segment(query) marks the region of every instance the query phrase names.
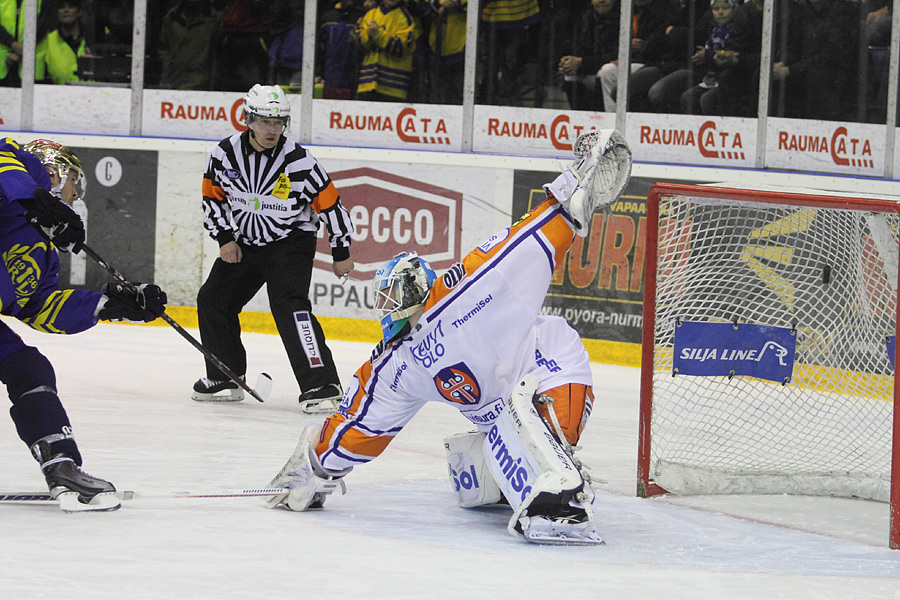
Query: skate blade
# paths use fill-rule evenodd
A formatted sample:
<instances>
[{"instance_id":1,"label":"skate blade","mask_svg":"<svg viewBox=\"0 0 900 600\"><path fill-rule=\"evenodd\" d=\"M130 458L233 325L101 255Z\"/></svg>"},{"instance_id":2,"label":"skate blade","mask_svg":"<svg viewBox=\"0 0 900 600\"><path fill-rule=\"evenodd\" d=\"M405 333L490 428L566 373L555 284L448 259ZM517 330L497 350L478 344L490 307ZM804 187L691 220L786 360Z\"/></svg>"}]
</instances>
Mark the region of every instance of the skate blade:
<instances>
[{"instance_id":1,"label":"skate blade","mask_svg":"<svg viewBox=\"0 0 900 600\"><path fill-rule=\"evenodd\" d=\"M244 399L244 391L238 388L227 390L218 394L211 394L193 391L191 396L192 400L200 402L238 402Z\"/></svg>"},{"instance_id":2,"label":"skate blade","mask_svg":"<svg viewBox=\"0 0 900 600\"><path fill-rule=\"evenodd\" d=\"M315 400L308 400L300 402L300 408L303 413L312 415L333 414L337 409L337 402L332 399L319 399Z\"/></svg>"},{"instance_id":3,"label":"skate blade","mask_svg":"<svg viewBox=\"0 0 900 600\"><path fill-rule=\"evenodd\" d=\"M550 521L541 517L535 517L524 527L523 534L525 539L532 543L554 545L601 545L606 544L593 528L583 523L573 524L564 524Z\"/></svg>"},{"instance_id":4,"label":"skate blade","mask_svg":"<svg viewBox=\"0 0 900 600\"><path fill-rule=\"evenodd\" d=\"M66 491L58 494L56 498L62 511L67 513L93 511L113 511L121 508L121 502L115 492L106 492L98 494L92 498L89 502L83 502L76 491Z\"/></svg>"}]
</instances>

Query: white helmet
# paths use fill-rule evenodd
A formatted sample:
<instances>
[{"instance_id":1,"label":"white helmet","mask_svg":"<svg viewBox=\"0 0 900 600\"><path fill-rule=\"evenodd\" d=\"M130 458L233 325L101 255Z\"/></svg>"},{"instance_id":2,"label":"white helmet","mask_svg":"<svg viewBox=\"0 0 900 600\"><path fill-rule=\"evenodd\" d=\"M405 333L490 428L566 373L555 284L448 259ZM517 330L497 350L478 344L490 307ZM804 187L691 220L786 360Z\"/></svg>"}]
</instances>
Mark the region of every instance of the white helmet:
<instances>
[{"instance_id":1,"label":"white helmet","mask_svg":"<svg viewBox=\"0 0 900 600\"><path fill-rule=\"evenodd\" d=\"M280 85L266 86L256 84L249 91L243 101L243 108L245 115L245 120L248 125L256 118L283 118L285 127L288 127L290 120L290 104Z\"/></svg>"}]
</instances>

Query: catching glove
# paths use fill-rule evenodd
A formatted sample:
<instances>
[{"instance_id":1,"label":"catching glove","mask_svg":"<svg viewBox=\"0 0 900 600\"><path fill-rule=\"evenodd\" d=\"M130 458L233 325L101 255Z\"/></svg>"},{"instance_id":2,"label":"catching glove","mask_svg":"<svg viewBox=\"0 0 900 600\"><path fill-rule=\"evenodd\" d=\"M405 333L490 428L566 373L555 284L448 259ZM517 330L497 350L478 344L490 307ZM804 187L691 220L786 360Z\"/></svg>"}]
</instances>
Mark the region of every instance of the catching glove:
<instances>
[{"instance_id":1,"label":"catching glove","mask_svg":"<svg viewBox=\"0 0 900 600\"><path fill-rule=\"evenodd\" d=\"M69 206L54 196L48 190L38 187L33 198L20 199L19 201L25 209L25 218L61 251L79 253L85 240L85 228L80 216Z\"/></svg>"},{"instance_id":2,"label":"catching glove","mask_svg":"<svg viewBox=\"0 0 900 600\"><path fill-rule=\"evenodd\" d=\"M145 322L151 322L164 313L167 296L157 285L134 283L136 291L132 291L121 283L105 284L101 290L105 295L98 306L97 318L106 321L122 321L138 323Z\"/></svg>"}]
</instances>

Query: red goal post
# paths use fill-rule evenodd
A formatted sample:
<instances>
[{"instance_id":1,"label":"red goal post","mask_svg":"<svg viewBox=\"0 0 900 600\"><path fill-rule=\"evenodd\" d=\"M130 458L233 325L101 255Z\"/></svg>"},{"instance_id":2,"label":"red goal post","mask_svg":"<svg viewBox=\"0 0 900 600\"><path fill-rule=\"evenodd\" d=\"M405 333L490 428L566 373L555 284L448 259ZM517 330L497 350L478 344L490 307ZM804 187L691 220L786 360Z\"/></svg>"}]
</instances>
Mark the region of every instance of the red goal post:
<instances>
[{"instance_id":1,"label":"red goal post","mask_svg":"<svg viewBox=\"0 0 900 600\"><path fill-rule=\"evenodd\" d=\"M785 188L656 183L648 194L637 495L678 494L806 494L865 498L890 502L890 547L900 549L900 417L896 411L898 392L894 369L898 313L900 198Z\"/></svg>"}]
</instances>

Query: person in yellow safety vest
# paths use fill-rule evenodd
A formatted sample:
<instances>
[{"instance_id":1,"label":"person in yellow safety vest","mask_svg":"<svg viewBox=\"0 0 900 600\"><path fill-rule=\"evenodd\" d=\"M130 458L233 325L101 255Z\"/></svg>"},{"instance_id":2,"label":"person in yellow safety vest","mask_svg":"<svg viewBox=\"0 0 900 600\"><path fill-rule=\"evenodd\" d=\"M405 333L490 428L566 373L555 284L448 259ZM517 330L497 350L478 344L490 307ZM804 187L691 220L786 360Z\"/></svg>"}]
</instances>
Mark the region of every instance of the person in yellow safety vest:
<instances>
[{"instance_id":1,"label":"person in yellow safety vest","mask_svg":"<svg viewBox=\"0 0 900 600\"><path fill-rule=\"evenodd\" d=\"M24 0L0 0L0 86L10 86L19 87L21 78L21 58L23 53L24 23L25 4ZM41 45L48 31L53 28L56 18L55 12L52 8L53 3L43 3L42 0L37 0L37 44L35 72L35 81L42 81L45 77L45 63L43 55Z\"/></svg>"},{"instance_id":2,"label":"person in yellow safety vest","mask_svg":"<svg viewBox=\"0 0 900 600\"><path fill-rule=\"evenodd\" d=\"M62 0L57 9L57 28L49 32L39 46L38 55L43 54L46 67L46 77L55 84L64 84L69 81L80 81L76 74L77 66L77 58L90 52L86 45L81 19L82 13L81 0Z\"/></svg>"}]
</instances>

